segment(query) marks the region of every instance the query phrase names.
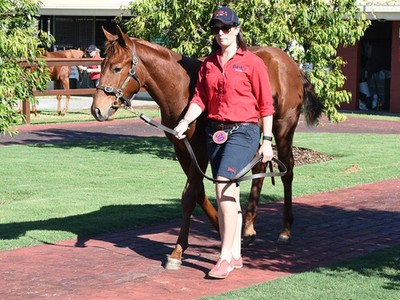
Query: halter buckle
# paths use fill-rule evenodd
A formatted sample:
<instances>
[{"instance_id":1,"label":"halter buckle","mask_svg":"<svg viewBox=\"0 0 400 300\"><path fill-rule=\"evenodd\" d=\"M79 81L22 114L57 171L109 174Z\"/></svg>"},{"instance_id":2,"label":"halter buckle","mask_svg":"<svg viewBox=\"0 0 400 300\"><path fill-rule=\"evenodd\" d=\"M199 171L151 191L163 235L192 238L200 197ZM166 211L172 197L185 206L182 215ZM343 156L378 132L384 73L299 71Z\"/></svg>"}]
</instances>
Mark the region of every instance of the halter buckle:
<instances>
[{"instance_id":1,"label":"halter buckle","mask_svg":"<svg viewBox=\"0 0 400 300\"><path fill-rule=\"evenodd\" d=\"M122 89L118 89L115 95L118 101L121 97L123 97L123 93Z\"/></svg>"},{"instance_id":2,"label":"halter buckle","mask_svg":"<svg viewBox=\"0 0 400 300\"><path fill-rule=\"evenodd\" d=\"M117 99L113 101L113 103L112 107L114 108L118 108L122 107L123 104L121 100L120 102L120 98L117 98Z\"/></svg>"},{"instance_id":3,"label":"halter buckle","mask_svg":"<svg viewBox=\"0 0 400 300\"><path fill-rule=\"evenodd\" d=\"M110 86L105 86L104 89L105 92L108 93L112 93L114 89Z\"/></svg>"},{"instance_id":4,"label":"halter buckle","mask_svg":"<svg viewBox=\"0 0 400 300\"><path fill-rule=\"evenodd\" d=\"M131 77L134 77L136 74L135 70L133 69L135 68L133 68L128 71L130 72L128 72Z\"/></svg>"}]
</instances>

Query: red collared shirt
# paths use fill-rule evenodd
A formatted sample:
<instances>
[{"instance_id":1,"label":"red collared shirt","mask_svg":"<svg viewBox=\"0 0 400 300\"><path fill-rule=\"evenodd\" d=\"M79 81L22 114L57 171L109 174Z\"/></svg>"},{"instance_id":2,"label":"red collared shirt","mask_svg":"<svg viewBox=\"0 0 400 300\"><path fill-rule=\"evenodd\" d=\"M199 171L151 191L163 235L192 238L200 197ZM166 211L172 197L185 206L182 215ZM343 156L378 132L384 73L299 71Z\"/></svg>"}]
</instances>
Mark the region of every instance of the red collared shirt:
<instances>
[{"instance_id":1,"label":"red collared shirt","mask_svg":"<svg viewBox=\"0 0 400 300\"><path fill-rule=\"evenodd\" d=\"M203 111L207 109L207 118L219 121L246 122L258 122L259 116L263 117L271 115L274 113L273 101L269 79L266 66L263 60L251 52L238 49L235 55L222 67L220 56L220 50L215 54L208 57L203 63L199 71L199 75L194 96L191 101L195 103L201 107Z\"/></svg>"},{"instance_id":2,"label":"red collared shirt","mask_svg":"<svg viewBox=\"0 0 400 300\"><path fill-rule=\"evenodd\" d=\"M89 75L91 79L92 80L96 80L100 78L101 74L101 72L90 72ZM96 65L91 65L93 66L88 66L88 69L96 69L100 66ZM96 51L96 55L91 58L101 58L99 53L97 52Z\"/></svg>"}]
</instances>

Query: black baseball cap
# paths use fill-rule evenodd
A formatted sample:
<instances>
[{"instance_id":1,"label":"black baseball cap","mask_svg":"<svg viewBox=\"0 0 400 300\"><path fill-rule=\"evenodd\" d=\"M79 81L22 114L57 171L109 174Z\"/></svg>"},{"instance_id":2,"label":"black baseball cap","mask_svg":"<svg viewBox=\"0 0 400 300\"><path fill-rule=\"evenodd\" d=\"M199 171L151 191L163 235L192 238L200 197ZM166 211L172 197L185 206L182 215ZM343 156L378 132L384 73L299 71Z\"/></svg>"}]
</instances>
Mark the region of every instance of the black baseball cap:
<instances>
[{"instance_id":1,"label":"black baseball cap","mask_svg":"<svg viewBox=\"0 0 400 300\"><path fill-rule=\"evenodd\" d=\"M235 26L239 25L239 19L235 12L231 9L228 7L219 7L213 14L212 18L209 25L213 25L214 21L219 21L225 25Z\"/></svg>"}]
</instances>

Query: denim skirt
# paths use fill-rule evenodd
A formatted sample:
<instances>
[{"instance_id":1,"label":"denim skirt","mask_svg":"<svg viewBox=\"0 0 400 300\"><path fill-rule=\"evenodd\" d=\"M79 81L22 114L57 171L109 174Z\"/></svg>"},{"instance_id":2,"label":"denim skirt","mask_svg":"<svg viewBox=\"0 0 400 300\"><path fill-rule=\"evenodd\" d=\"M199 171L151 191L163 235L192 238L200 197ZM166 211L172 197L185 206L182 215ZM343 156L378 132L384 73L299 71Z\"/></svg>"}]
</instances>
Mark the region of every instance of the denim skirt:
<instances>
[{"instance_id":1,"label":"denim skirt","mask_svg":"<svg viewBox=\"0 0 400 300\"><path fill-rule=\"evenodd\" d=\"M241 171L253 158L257 151L260 145L260 129L257 123L236 123L230 128L222 129L211 125L210 121L206 127L208 156L209 156L213 177L221 176L229 179L233 179L237 173ZM215 142L214 134L219 131L223 131L226 133L227 137L226 141L222 143Z\"/></svg>"}]
</instances>

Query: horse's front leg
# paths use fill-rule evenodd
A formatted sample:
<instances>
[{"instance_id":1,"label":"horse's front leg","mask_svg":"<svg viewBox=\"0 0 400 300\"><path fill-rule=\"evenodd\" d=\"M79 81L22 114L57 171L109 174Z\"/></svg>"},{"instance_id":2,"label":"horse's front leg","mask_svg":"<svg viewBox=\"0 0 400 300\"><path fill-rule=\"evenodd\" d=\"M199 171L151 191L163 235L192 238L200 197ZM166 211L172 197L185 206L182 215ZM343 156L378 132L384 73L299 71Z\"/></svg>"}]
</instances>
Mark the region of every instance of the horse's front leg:
<instances>
[{"instance_id":1,"label":"horse's front leg","mask_svg":"<svg viewBox=\"0 0 400 300\"><path fill-rule=\"evenodd\" d=\"M167 257L167 261L164 267L169 270L179 270L182 263L183 252L187 249L189 245L188 241L191 216L194 210L197 202L199 203L203 209L203 210L207 210L206 213L212 221L213 223L217 223L217 214L214 208L209 201L205 194L204 186L201 180L194 181L188 178L185 188L182 194L181 205L182 203L182 213L183 213L181 226L179 234L176 245L174 249L171 254Z\"/></svg>"},{"instance_id":2,"label":"horse's front leg","mask_svg":"<svg viewBox=\"0 0 400 300\"><path fill-rule=\"evenodd\" d=\"M183 217L180 231L176 245L172 252L168 257L164 268L171 270L179 270L181 265L183 253L188 247L189 243L188 242L190 223L191 216L197 203L199 204L211 222L214 228L218 230L218 216L216 210L209 200L205 193L203 178L195 168L193 163L189 157L185 155L178 149L175 150L180 163L187 176L187 180L186 185L183 191L181 200ZM203 170L205 170L207 164L207 160L206 156L200 157L200 154L197 158L200 165L203 166Z\"/></svg>"},{"instance_id":3,"label":"horse's front leg","mask_svg":"<svg viewBox=\"0 0 400 300\"><path fill-rule=\"evenodd\" d=\"M254 226L257 215L257 209L259 202L260 197L263 183L264 179L260 178L261 179L256 179L252 181L252 183L249 197L246 210L244 227L243 232L243 239L242 243L243 247L247 247L249 245L254 241L256 236L256 232ZM266 164L258 163L252 170L253 174L257 173L261 173L265 172L266 168Z\"/></svg>"},{"instance_id":4,"label":"horse's front leg","mask_svg":"<svg viewBox=\"0 0 400 300\"><path fill-rule=\"evenodd\" d=\"M169 270L179 270L182 263L182 259L183 253L188 247L188 239L190 223L190 217L195 207L196 203L194 196L191 191L193 189L189 180L188 180L184 189L181 200L182 212L182 221L180 230L177 242L175 247L171 254L167 258L165 268Z\"/></svg>"}]
</instances>

